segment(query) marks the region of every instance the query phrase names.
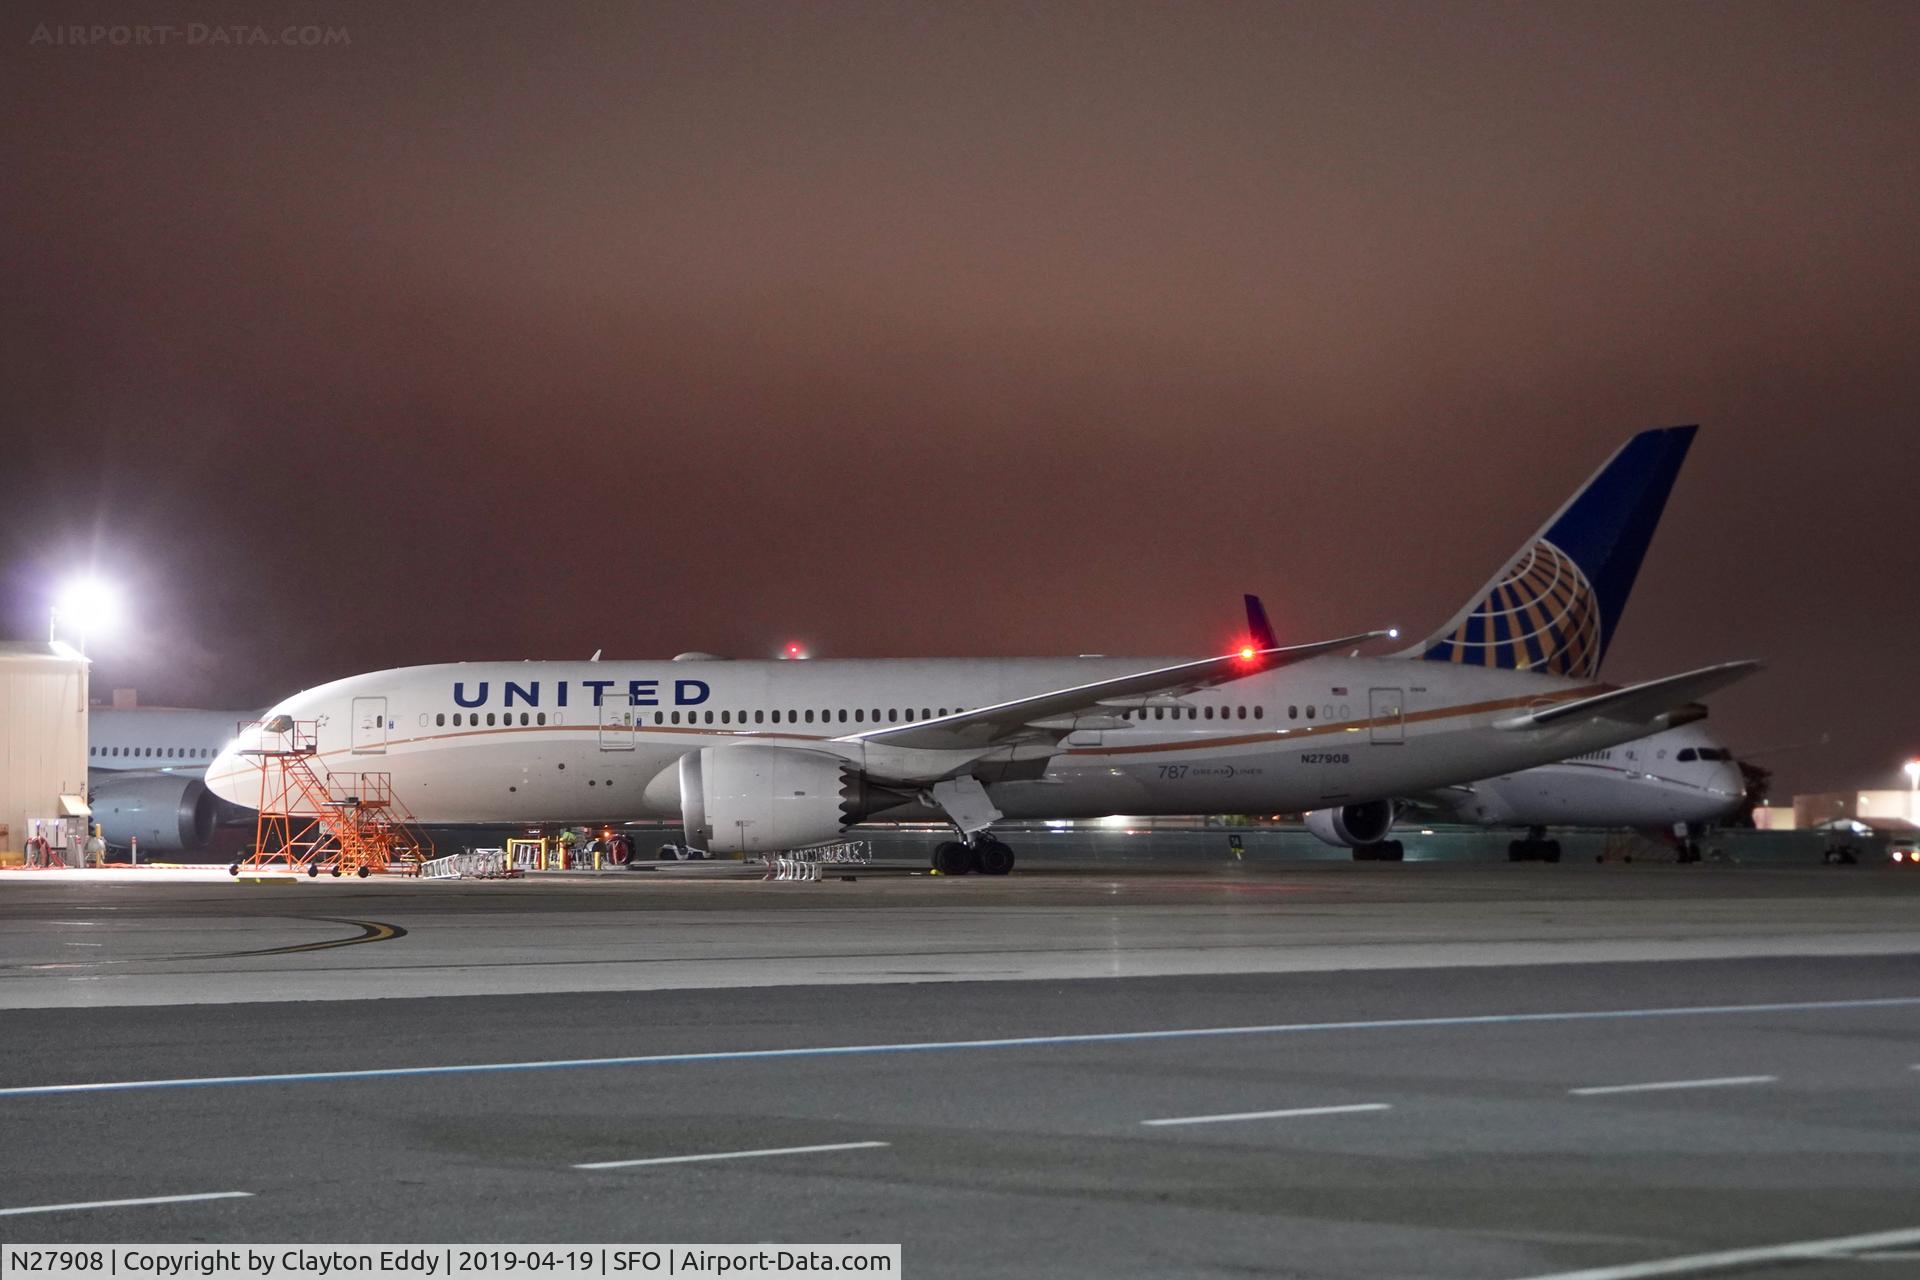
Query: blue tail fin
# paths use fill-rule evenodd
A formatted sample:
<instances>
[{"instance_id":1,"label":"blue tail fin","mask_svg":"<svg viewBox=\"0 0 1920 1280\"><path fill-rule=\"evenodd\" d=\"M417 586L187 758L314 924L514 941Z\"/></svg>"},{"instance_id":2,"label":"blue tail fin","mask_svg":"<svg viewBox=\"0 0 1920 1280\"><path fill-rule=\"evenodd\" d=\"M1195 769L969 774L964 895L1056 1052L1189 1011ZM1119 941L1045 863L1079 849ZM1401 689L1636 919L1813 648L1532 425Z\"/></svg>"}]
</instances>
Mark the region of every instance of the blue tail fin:
<instances>
[{"instance_id":1,"label":"blue tail fin","mask_svg":"<svg viewBox=\"0 0 1920 1280\"><path fill-rule=\"evenodd\" d=\"M1273 649L1279 647L1279 641L1259 597L1252 594L1244 594L1244 600L1247 618L1249 640L1261 649Z\"/></svg>"},{"instance_id":2,"label":"blue tail fin","mask_svg":"<svg viewBox=\"0 0 1920 1280\"><path fill-rule=\"evenodd\" d=\"M1694 425L1643 431L1625 443L1452 620L1405 656L1478 666L1538 670L1579 678L1597 675L1674 482L1698 428Z\"/></svg>"}]
</instances>

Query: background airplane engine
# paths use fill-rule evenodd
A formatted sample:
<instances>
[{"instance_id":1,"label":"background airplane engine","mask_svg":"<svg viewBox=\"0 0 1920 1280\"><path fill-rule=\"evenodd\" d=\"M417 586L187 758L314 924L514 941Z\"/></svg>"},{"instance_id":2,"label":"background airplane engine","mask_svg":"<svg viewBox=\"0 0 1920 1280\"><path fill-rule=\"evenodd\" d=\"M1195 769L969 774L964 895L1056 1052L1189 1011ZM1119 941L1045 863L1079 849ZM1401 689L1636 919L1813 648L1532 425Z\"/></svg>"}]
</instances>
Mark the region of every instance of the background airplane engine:
<instances>
[{"instance_id":1,"label":"background airplane engine","mask_svg":"<svg viewBox=\"0 0 1920 1280\"><path fill-rule=\"evenodd\" d=\"M1327 844L1349 848L1377 844L1385 839L1392 828L1395 816L1393 801L1383 800L1311 811L1304 816L1304 824L1313 835Z\"/></svg>"},{"instance_id":2,"label":"background airplane engine","mask_svg":"<svg viewBox=\"0 0 1920 1280\"><path fill-rule=\"evenodd\" d=\"M215 825L217 802L200 779L150 775L125 779L103 778L90 788L90 804L108 844L123 848L137 835L143 853L168 853L199 849L209 842Z\"/></svg>"},{"instance_id":3,"label":"background airplane engine","mask_svg":"<svg viewBox=\"0 0 1920 1280\"><path fill-rule=\"evenodd\" d=\"M834 840L867 811L867 788L858 770L838 755L808 750L754 745L711 747L682 757L679 764L682 815L688 844L717 853L756 853L781 851Z\"/></svg>"}]
</instances>

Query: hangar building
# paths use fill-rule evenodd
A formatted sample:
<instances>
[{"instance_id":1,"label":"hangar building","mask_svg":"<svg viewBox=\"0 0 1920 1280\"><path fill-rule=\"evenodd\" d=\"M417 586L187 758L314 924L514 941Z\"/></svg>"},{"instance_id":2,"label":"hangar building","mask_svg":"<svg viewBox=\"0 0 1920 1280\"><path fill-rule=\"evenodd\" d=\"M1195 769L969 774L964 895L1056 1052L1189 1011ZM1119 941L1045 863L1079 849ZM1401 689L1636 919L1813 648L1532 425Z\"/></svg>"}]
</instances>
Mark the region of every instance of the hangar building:
<instances>
[{"instance_id":1,"label":"hangar building","mask_svg":"<svg viewBox=\"0 0 1920 1280\"><path fill-rule=\"evenodd\" d=\"M80 843L84 842L87 788L87 722L89 661L66 644L0 642L0 859L18 865L37 821L66 819L63 839L78 831L81 842L69 845L67 861L77 866Z\"/></svg>"}]
</instances>

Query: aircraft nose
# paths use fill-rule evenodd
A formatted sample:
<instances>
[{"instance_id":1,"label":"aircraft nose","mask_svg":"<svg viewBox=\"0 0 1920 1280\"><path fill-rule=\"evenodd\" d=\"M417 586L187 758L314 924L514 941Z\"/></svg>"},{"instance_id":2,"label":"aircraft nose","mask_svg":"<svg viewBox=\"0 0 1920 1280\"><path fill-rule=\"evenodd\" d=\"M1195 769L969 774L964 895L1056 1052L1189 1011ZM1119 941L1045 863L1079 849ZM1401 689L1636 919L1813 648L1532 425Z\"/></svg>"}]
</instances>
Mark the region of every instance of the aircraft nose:
<instances>
[{"instance_id":1,"label":"aircraft nose","mask_svg":"<svg viewBox=\"0 0 1920 1280\"><path fill-rule=\"evenodd\" d=\"M1710 783L1710 788L1717 793L1733 799L1740 799L1747 792L1745 779L1737 763L1729 761L1721 764L1715 771Z\"/></svg>"},{"instance_id":2,"label":"aircraft nose","mask_svg":"<svg viewBox=\"0 0 1920 1280\"><path fill-rule=\"evenodd\" d=\"M257 725L249 725L222 748L207 768L204 781L209 790L222 800L248 808L255 808L261 804L261 771L257 756L251 756L245 753L260 746L261 730Z\"/></svg>"}]
</instances>

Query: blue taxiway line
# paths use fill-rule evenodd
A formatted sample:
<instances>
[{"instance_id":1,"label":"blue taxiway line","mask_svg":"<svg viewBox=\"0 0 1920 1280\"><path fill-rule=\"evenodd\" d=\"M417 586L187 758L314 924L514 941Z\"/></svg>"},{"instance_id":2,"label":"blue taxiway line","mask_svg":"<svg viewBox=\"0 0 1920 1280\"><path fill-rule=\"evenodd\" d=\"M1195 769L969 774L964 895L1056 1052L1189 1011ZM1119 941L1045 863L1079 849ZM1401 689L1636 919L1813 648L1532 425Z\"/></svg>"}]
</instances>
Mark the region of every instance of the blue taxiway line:
<instances>
[{"instance_id":1,"label":"blue taxiway line","mask_svg":"<svg viewBox=\"0 0 1920 1280\"><path fill-rule=\"evenodd\" d=\"M295 1072L0 1087L0 1098L46 1097L196 1087L325 1083L495 1073L819 1058L884 1054L1000 1050L1335 1032L1426 1029L1527 1024L1907 1008L1920 1006L1920 996L1612 1010L1560 1011L1063 1034L980 1039L666 1053L603 1057Z\"/></svg>"}]
</instances>

